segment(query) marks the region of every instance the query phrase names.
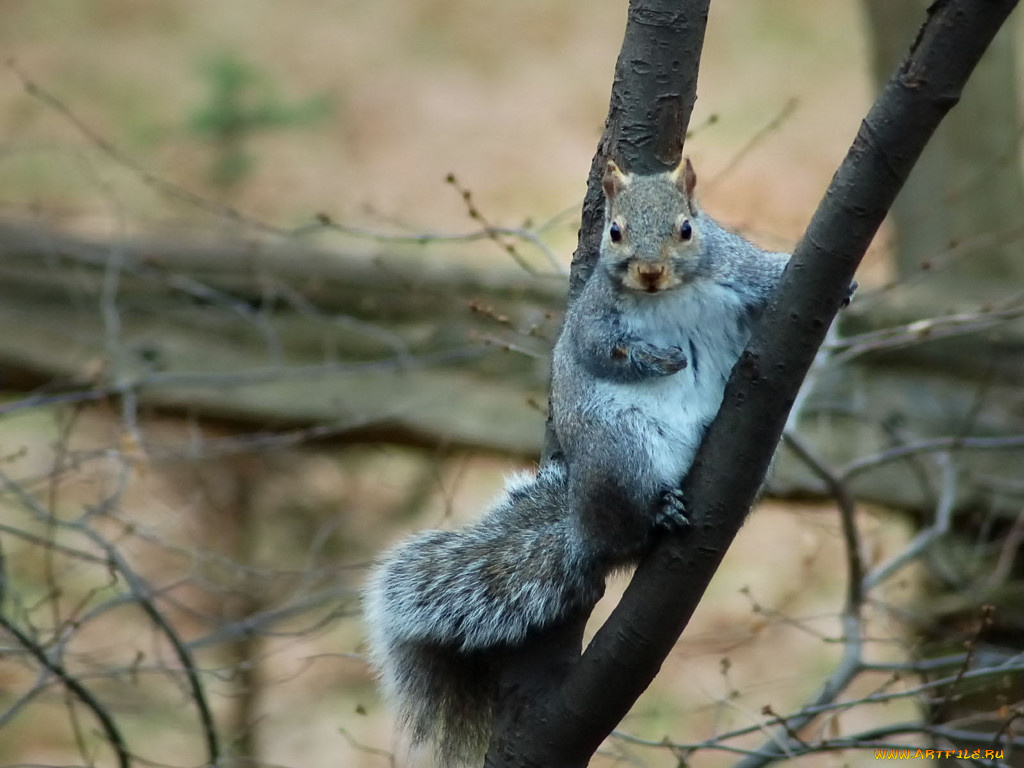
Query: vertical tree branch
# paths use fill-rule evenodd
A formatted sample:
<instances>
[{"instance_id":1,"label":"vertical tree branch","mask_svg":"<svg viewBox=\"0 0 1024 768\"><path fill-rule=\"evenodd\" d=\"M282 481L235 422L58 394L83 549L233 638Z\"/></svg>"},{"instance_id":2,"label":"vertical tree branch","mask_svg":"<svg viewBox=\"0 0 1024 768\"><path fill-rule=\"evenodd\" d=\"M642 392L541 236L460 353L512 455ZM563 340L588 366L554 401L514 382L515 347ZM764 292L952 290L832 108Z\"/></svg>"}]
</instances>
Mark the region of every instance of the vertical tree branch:
<instances>
[{"instance_id":1,"label":"vertical tree branch","mask_svg":"<svg viewBox=\"0 0 1024 768\"><path fill-rule=\"evenodd\" d=\"M609 109L604 131L590 169L577 250L574 254L570 279L569 302L575 299L597 258L603 225L604 203L601 181L607 159L613 156L630 172L653 173L672 168L678 163L696 96L696 87L710 0L630 0L625 35L616 65Z\"/></svg>"},{"instance_id":2,"label":"vertical tree branch","mask_svg":"<svg viewBox=\"0 0 1024 768\"><path fill-rule=\"evenodd\" d=\"M607 159L613 156L632 172L651 173L674 167L678 163L696 96L696 86L710 0L630 0L625 35L617 62L605 128L590 169L577 248L570 273L569 302L574 301L596 262L604 221L604 197L601 181ZM568 765L572 762L531 762L530 753L560 753L563 734L555 732L555 741L542 747L538 742L519 738L521 724L533 709L535 702L549 693L578 660L589 609L563 624L533 638L526 648L511 650L503 661L502 698L485 765L494 767L541 764ZM558 441L548 418L543 460L558 452ZM585 764L590 753L586 747L576 755Z\"/></svg>"}]
</instances>

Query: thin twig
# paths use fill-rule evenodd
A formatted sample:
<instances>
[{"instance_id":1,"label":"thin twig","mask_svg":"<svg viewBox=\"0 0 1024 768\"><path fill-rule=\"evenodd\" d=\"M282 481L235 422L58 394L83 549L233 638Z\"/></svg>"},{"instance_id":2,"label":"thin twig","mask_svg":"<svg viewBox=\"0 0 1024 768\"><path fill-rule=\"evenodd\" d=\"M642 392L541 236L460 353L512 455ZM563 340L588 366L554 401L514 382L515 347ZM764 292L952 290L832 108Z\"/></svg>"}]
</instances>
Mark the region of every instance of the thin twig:
<instances>
[{"instance_id":1,"label":"thin twig","mask_svg":"<svg viewBox=\"0 0 1024 768\"><path fill-rule=\"evenodd\" d=\"M1024 656L1001 664L968 671L960 675L954 675L923 682L916 686L897 691L870 694L851 701L832 701L828 703L808 705L784 717L790 724L807 722L817 716L831 712L841 712L860 706L884 703L912 698L938 690L950 685L955 681L982 681L1012 673L1024 671ZM685 745L691 752L705 748L713 748L725 741L743 737L763 730L766 725L781 725L781 720L772 717L768 722L744 726L720 734L701 742ZM780 759L784 755L773 748L775 744L769 743L759 749L751 751L751 758L761 758L764 764ZM919 721L915 727L920 732L939 729ZM977 733L975 737L986 737L990 739L992 735ZM745 760L737 765L747 765Z\"/></svg>"},{"instance_id":2,"label":"thin twig","mask_svg":"<svg viewBox=\"0 0 1024 768\"><path fill-rule=\"evenodd\" d=\"M959 668L956 676L939 706L933 708L929 718L929 723L939 723L944 721L950 705L954 699L956 691L973 662L974 655L981 637L991 626L994 620L995 608L990 605L983 605L981 609L980 621L973 638L965 642L966 652L963 662Z\"/></svg>"},{"instance_id":3,"label":"thin twig","mask_svg":"<svg viewBox=\"0 0 1024 768\"><path fill-rule=\"evenodd\" d=\"M809 469L823 481L838 505L847 559L847 595L844 613L858 613L863 602L862 582L863 578L863 566L859 533L856 523L855 500L843 478L807 445L806 441L795 432L787 430L783 435L784 442Z\"/></svg>"},{"instance_id":4,"label":"thin twig","mask_svg":"<svg viewBox=\"0 0 1024 768\"><path fill-rule=\"evenodd\" d=\"M724 178L737 168L746 157L766 138L780 127L795 111L799 103L799 99L791 97L771 120L761 128L734 154L725 167L711 178L705 187L704 191L711 190L720 184Z\"/></svg>"},{"instance_id":5,"label":"thin twig","mask_svg":"<svg viewBox=\"0 0 1024 768\"><path fill-rule=\"evenodd\" d=\"M78 530L104 550L113 565L125 579L142 609L169 640L188 680L192 697L198 710L205 739L209 766L217 766L220 755L219 741L211 709L207 701L205 691L199 679L197 668L191 652L170 623L154 603L150 586L140 577L136 575L115 547L92 529L83 524L67 524L71 527Z\"/></svg>"},{"instance_id":6,"label":"thin twig","mask_svg":"<svg viewBox=\"0 0 1024 768\"><path fill-rule=\"evenodd\" d=\"M131 768L131 758L125 741L112 717L103 704L96 699L78 680L67 672L60 663L48 657L40 645L7 619L4 615L0 614L0 625L16 639L47 670L62 681L67 690L91 711L100 723L108 741L117 755L120 768Z\"/></svg>"},{"instance_id":7,"label":"thin twig","mask_svg":"<svg viewBox=\"0 0 1024 768\"><path fill-rule=\"evenodd\" d=\"M107 561L125 580L137 603L167 638L171 644L187 678L193 699L198 710L206 744L209 766L217 766L220 754L219 742L211 710L207 701L205 691L198 677L197 668L191 653L174 628L154 603L152 588L134 572L117 549L98 533L87 525L87 515L83 522L59 521L60 526L80 533L102 549L107 557ZM0 482L12 491L22 504L44 522L52 518L39 504L35 499L4 473L0 470Z\"/></svg>"},{"instance_id":8,"label":"thin twig","mask_svg":"<svg viewBox=\"0 0 1024 768\"><path fill-rule=\"evenodd\" d=\"M902 551L867 575L864 580L864 590L868 591L886 580L893 574L915 560L937 540L948 533L955 508L957 484L957 469L948 454L941 454L936 460L941 472L940 498L936 507L935 519L931 526L917 534L914 538Z\"/></svg>"},{"instance_id":9,"label":"thin twig","mask_svg":"<svg viewBox=\"0 0 1024 768\"><path fill-rule=\"evenodd\" d=\"M1024 307L1015 307L1010 309L971 312L924 319L901 325L844 338L840 341L825 344L833 354L835 364L847 363L857 357L872 352L898 349L940 339L950 338L977 333L1003 325L1024 316Z\"/></svg>"},{"instance_id":10,"label":"thin twig","mask_svg":"<svg viewBox=\"0 0 1024 768\"><path fill-rule=\"evenodd\" d=\"M862 589L863 571L859 533L856 525L855 502L846 485L833 469L822 460L794 432L784 432L785 442L794 452L826 485L838 504L847 558L847 593L842 616L843 632L843 655L838 665L810 706L790 717L777 716L773 711L764 711L773 717L784 730L787 737L781 747L782 754L788 753L795 748L808 746L796 734L811 722L815 717L807 711L832 703L863 670L862 661L863 634L861 613L864 593ZM771 742L738 764L744 768L756 768L779 757L779 742L774 737ZM770 759L761 754L773 755Z\"/></svg>"},{"instance_id":11,"label":"thin twig","mask_svg":"<svg viewBox=\"0 0 1024 768\"><path fill-rule=\"evenodd\" d=\"M892 462L922 454L949 451L967 451L1010 450L1024 448L1024 435L1011 435L1002 437L945 437L929 439L897 446L879 452L850 462L840 469L840 475L847 481L869 470Z\"/></svg>"},{"instance_id":12,"label":"thin twig","mask_svg":"<svg viewBox=\"0 0 1024 768\"><path fill-rule=\"evenodd\" d=\"M555 274L564 275L565 271L556 256L537 233L525 228L520 229L485 226L479 231L461 234L434 233L430 232L402 235L383 233L339 223L329 214L318 212L310 223L291 228L271 224L231 206L211 200L150 172L89 126L64 102L29 77L13 58L8 58L7 65L20 81L26 93L61 115L101 153L136 176L142 183L167 197L228 221L239 223L259 232L285 238L292 238L314 231L333 230L345 235L385 243L422 244L428 242L467 242L493 238L498 235L518 238L538 249L545 257Z\"/></svg>"}]
</instances>

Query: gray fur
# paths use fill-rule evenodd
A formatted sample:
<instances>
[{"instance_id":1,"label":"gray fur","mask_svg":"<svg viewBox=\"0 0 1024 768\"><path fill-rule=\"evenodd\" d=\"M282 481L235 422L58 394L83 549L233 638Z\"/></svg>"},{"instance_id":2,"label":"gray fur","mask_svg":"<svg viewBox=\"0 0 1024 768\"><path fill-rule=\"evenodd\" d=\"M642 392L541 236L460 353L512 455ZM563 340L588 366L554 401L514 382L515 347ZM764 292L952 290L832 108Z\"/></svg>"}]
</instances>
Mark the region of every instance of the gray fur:
<instances>
[{"instance_id":1,"label":"gray fur","mask_svg":"<svg viewBox=\"0 0 1024 768\"><path fill-rule=\"evenodd\" d=\"M678 486L689 467L706 428L719 408L726 379L748 340L752 324L774 292L789 255L765 253L702 214L673 174L629 177L617 172L604 186L611 193L600 257L594 272L568 313L553 355L552 412L563 453L535 476L511 477L501 498L478 522L455 531L423 531L380 557L364 592L370 662L414 743L432 740L445 766L476 760L486 747L498 689L502 651L598 600L608 570L639 560L659 526L680 517L682 504ZM661 266L672 286L650 291L630 289L624 275L638 265L651 274ZM621 242L611 242L613 221L622 235Z\"/></svg>"},{"instance_id":2,"label":"gray fur","mask_svg":"<svg viewBox=\"0 0 1024 768\"><path fill-rule=\"evenodd\" d=\"M567 515L566 478L563 463L554 460L532 478L511 477L501 498L478 522L454 531L425 531L381 556L364 591L364 605L371 665L376 670L386 699L392 704L415 743L434 741L442 765L454 765L474 760L485 750L499 681L501 651L522 642L531 631L551 625L578 608L595 603L603 591L604 573L586 559L576 520Z\"/></svg>"},{"instance_id":3,"label":"gray fur","mask_svg":"<svg viewBox=\"0 0 1024 768\"><path fill-rule=\"evenodd\" d=\"M662 499L678 486L689 468L704 433L719 408L726 380L749 338L752 325L768 303L790 256L765 252L713 222L664 175L631 178L629 184L609 202L600 259L576 302L571 306L553 355L552 403L555 427L568 467L569 496L597 555L606 561L631 560L645 550ZM653 293L623 289L620 278L625 265L634 262L668 263L680 286ZM686 357L686 367L641 365L612 351L641 349L646 359L676 360ZM675 230L682 216L692 225L691 239L681 241ZM624 234L620 244L612 243L608 232L615 221Z\"/></svg>"}]
</instances>

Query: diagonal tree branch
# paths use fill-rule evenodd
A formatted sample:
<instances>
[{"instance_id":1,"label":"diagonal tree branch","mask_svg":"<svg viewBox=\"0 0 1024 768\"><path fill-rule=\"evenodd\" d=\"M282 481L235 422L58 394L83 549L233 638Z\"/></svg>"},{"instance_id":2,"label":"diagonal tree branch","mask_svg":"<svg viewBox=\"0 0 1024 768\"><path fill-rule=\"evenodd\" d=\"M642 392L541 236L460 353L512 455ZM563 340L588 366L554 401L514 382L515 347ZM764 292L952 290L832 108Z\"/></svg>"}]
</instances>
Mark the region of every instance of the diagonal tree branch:
<instances>
[{"instance_id":1,"label":"diagonal tree branch","mask_svg":"<svg viewBox=\"0 0 1024 768\"><path fill-rule=\"evenodd\" d=\"M859 262L925 144L945 114L958 100L963 86L994 35L1016 4L1016 0L939 0L930 7L928 18L909 54L870 110L795 252L777 296L733 372L718 414L683 485L695 527L687 536L664 539L639 568L619 605L557 689L551 689L514 723L505 723L504 743L518 744L516 759L489 765L582 766L654 677L688 621L753 502L803 378L845 296ZM577 260L588 258L582 235Z\"/></svg>"}]
</instances>

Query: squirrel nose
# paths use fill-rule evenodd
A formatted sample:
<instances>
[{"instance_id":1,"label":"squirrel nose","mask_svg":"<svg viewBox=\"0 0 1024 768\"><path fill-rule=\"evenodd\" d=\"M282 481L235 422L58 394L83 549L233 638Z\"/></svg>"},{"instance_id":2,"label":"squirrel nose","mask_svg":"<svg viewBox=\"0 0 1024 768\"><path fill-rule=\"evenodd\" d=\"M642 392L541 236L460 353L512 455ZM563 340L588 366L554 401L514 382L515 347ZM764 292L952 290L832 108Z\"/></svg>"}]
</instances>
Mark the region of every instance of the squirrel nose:
<instances>
[{"instance_id":1,"label":"squirrel nose","mask_svg":"<svg viewBox=\"0 0 1024 768\"><path fill-rule=\"evenodd\" d=\"M655 288L665 273L665 266L661 264L642 263L637 266L637 274L642 283Z\"/></svg>"}]
</instances>

